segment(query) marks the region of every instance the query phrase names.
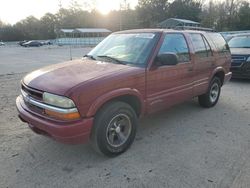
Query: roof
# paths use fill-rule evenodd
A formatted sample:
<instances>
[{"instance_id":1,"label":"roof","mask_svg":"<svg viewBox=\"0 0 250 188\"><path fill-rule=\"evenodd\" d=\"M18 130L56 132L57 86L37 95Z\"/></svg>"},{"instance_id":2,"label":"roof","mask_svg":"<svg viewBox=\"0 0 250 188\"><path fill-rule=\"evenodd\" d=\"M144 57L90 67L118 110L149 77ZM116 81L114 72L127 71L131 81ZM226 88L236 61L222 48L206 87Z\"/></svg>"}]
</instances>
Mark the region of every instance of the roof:
<instances>
[{"instance_id":1,"label":"roof","mask_svg":"<svg viewBox=\"0 0 250 188\"><path fill-rule=\"evenodd\" d=\"M167 32L174 33L172 32L177 33L191 33L189 32L196 33L205 33L205 31L195 30L182 30L170 29L166 29L156 28L154 29L150 28L148 29L137 29L127 30L115 32L115 34L121 34L125 33L123 34L130 33L160 33L164 32L169 33Z\"/></svg>"},{"instance_id":2,"label":"roof","mask_svg":"<svg viewBox=\"0 0 250 188\"><path fill-rule=\"evenodd\" d=\"M199 27L195 26L176 26L175 29L186 30L195 30L204 31L215 32L215 30L211 28L200 27L199 25Z\"/></svg>"},{"instance_id":3,"label":"roof","mask_svg":"<svg viewBox=\"0 0 250 188\"><path fill-rule=\"evenodd\" d=\"M250 30L243 30L241 31L233 31L219 32L223 35L228 35L231 34L229 35L238 34L250 33Z\"/></svg>"},{"instance_id":4,"label":"roof","mask_svg":"<svg viewBox=\"0 0 250 188\"><path fill-rule=\"evenodd\" d=\"M77 32L82 33L111 33L111 31L107 29L103 28L77 28L72 32L79 33Z\"/></svg>"}]
</instances>

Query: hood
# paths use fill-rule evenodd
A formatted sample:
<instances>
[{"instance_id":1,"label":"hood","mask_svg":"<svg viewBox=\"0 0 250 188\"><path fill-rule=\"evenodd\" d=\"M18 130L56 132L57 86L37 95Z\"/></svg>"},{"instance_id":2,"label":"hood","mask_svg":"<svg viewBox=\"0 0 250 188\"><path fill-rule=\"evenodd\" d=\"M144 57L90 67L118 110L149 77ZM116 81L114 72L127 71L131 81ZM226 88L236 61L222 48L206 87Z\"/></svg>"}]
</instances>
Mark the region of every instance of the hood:
<instances>
[{"instance_id":1,"label":"hood","mask_svg":"<svg viewBox=\"0 0 250 188\"><path fill-rule=\"evenodd\" d=\"M78 59L80 60L68 61L70 62L61 63L53 65L34 71L24 77L23 82L28 86L32 88L53 93L56 94L63 95L69 90L79 84L103 77L109 75L118 74L124 70L134 68L130 66L118 64L96 61L85 59Z\"/></svg>"},{"instance_id":2,"label":"hood","mask_svg":"<svg viewBox=\"0 0 250 188\"><path fill-rule=\"evenodd\" d=\"M230 48L231 54L234 55L250 55L250 48Z\"/></svg>"}]
</instances>

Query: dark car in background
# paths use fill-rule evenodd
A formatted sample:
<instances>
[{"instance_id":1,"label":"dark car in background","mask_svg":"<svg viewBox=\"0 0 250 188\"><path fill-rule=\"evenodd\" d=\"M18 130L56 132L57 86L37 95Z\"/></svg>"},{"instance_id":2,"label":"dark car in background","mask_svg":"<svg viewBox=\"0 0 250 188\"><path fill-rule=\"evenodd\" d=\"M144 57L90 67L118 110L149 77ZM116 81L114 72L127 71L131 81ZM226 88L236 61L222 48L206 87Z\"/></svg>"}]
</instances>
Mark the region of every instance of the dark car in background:
<instances>
[{"instance_id":1,"label":"dark car in background","mask_svg":"<svg viewBox=\"0 0 250 188\"><path fill-rule=\"evenodd\" d=\"M48 41L43 41L42 44L45 45L52 45L54 43L50 40L46 40Z\"/></svg>"},{"instance_id":2,"label":"dark car in background","mask_svg":"<svg viewBox=\"0 0 250 188\"><path fill-rule=\"evenodd\" d=\"M250 33L248 34L243 34L245 35L239 34L241 35L235 35L229 40L228 44L230 48L232 56L232 60L231 69L233 78L246 78L250 79Z\"/></svg>"},{"instance_id":3,"label":"dark car in background","mask_svg":"<svg viewBox=\"0 0 250 188\"><path fill-rule=\"evenodd\" d=\"M26 40L22 40L24 41L19 41L17 44L21 46L23 46L24 43L29 42Z\"/></svg>"},{"instance_id":4,"label":"dark car in background","mask_svg":"<svg viewBox=\"0 0 250 188\"><path fill-rule=\"evenodd\" d=\"M23 44L22 45L22 46L27 47L39 47L43 45L41 42L37 41L31 41L27 42Z\"/></svg>"}]
</instances>

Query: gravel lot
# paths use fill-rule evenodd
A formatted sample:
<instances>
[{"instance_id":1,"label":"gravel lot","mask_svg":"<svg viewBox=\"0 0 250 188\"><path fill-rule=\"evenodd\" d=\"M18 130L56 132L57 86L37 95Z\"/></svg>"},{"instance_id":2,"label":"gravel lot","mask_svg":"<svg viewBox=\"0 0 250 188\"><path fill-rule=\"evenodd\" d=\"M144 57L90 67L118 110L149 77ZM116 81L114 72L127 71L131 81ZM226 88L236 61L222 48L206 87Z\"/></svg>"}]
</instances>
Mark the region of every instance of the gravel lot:
<instances>
[{"instance_id":1,"label":"gravel lot","mask_svg":"<svg viewBox=\"0 0 250 188\"><path fill-rule=\"evenodd\" d=\"M219 103L213 109L204 109L200 107L195 99L163 112L148 117L141 120L136 140L130 149L119 157L110 159L96 154L88 144L74 146L60 144L48 138L34 134L27 126L18 119L15 107L15 99L19 93L19 82L25 73L39 67L69 59L69 49L65 47L24 48L18 47L2 47L0 51L0 181L0 188L25 187L31 188L38 187L145 187L203 188L240 188L250 188L250 81L238 80L232 81L223 87L222 93ZM80 57L90 49L72 48L73 58Z\"/></svg>"},{"instance_id":2,"label":"gravel lot","mask_svg":"<svg viewBox=\"0 0 250 188\"><path fill-rule=\"evenodd\" d=\"M32 47L29 48L13 46L0 47L0 75L18 73L26 73L41 67L52 64L70 60L70 58L80 58L88 52L91 48L80 48L72 47L71 50L69 46L65 46L61 47L55 46Z\"/></svg>"}]
</instances>

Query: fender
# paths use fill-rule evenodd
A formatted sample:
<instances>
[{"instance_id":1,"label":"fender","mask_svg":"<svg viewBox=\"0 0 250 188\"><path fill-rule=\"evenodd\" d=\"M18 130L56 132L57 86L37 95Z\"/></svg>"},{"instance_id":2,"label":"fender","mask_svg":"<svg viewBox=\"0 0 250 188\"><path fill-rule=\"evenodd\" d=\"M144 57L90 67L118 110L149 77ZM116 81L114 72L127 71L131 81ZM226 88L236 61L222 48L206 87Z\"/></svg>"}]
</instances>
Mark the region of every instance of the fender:
<instances>
[{"instance_id":1,"label":"fender","mask_svg":"<svg viewBox=\"0 0 250 188\"><path fill-rule=\"evenodd\" d=\"M224 72L222 73L226 74L226 72L224 68L220 66L218 67L216 67L211 74L209 79L211 82L211 80L214 76L215 74L219 72ZM223 81L224 83L224 80Z\"/></svg>"},{"instance_id":2,"label":"fender","mask_svg":"<svg viewBox=\"0 0 250 188\"><path fill-rule=\"evenodd\" d=\"M98 110L99 109L107 102L117 97L127 95L131 95L136 97L140 100L141 106L141 114L143 114L145 107L144 101L142 96L140 92L136 89L128 88L119 88L121 89L114 90L107 93L99 97L93 102L88 111L86 115L89 117L94 116Z\"/></svg>"}]
</instances>

